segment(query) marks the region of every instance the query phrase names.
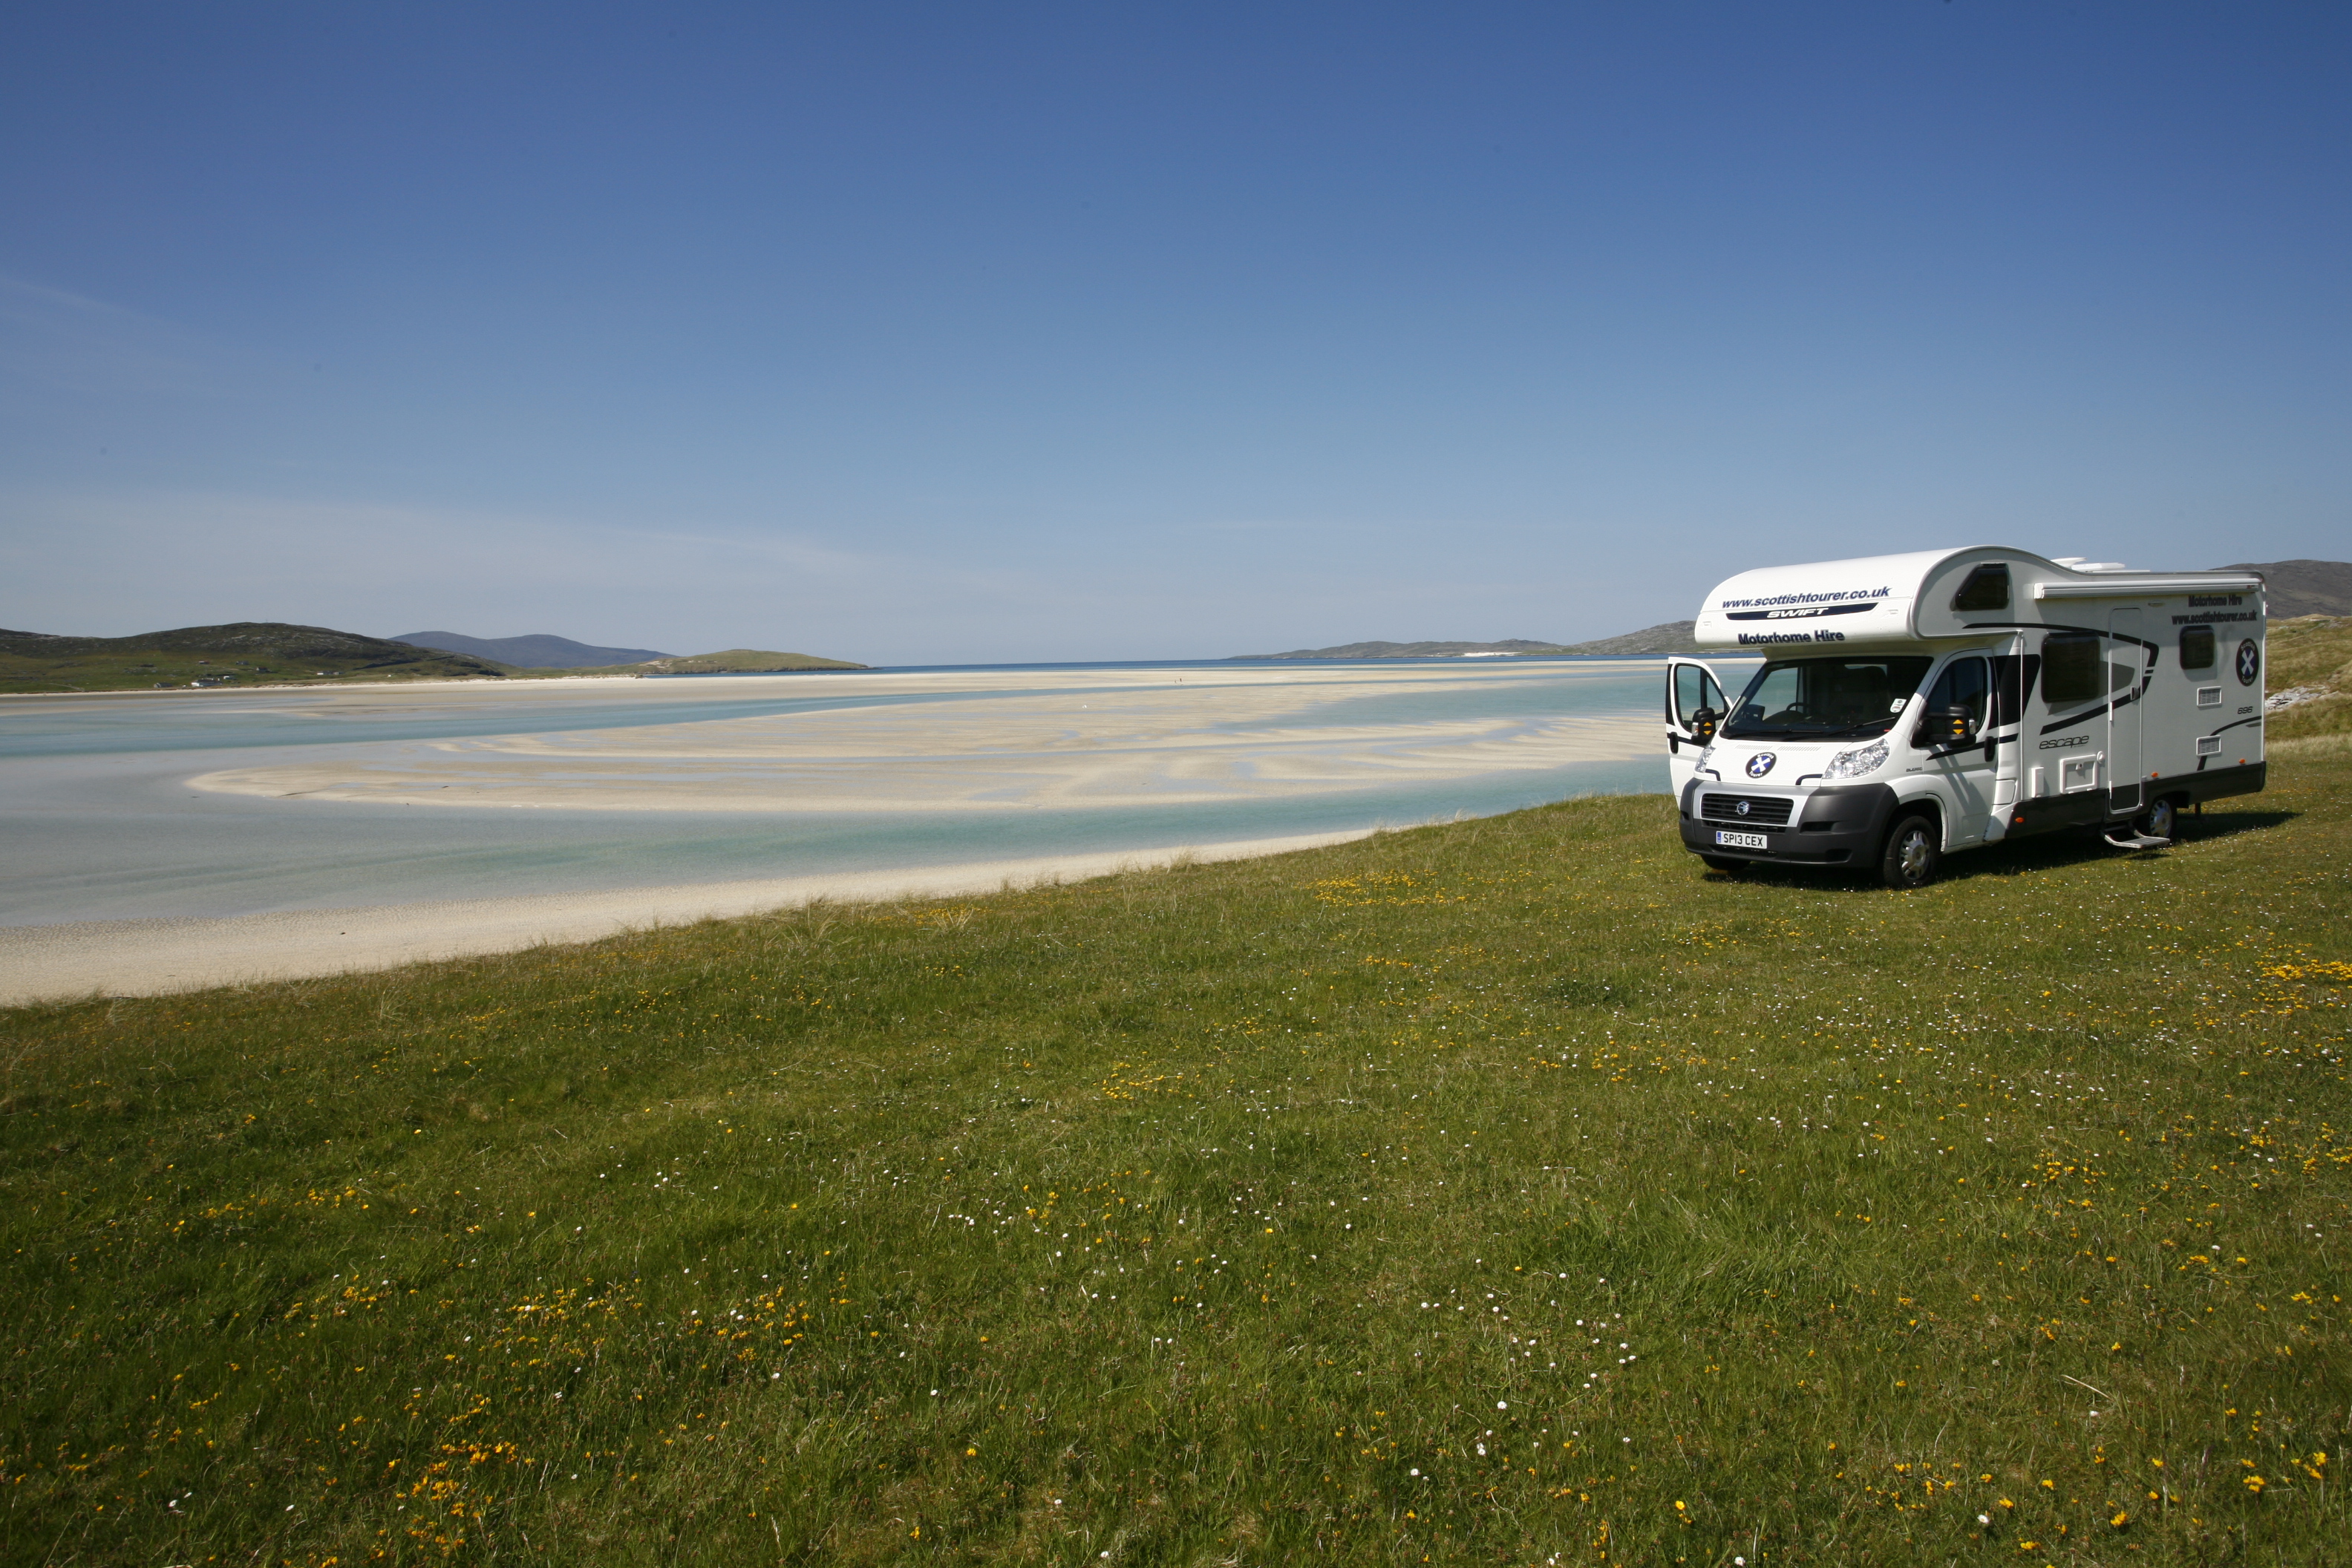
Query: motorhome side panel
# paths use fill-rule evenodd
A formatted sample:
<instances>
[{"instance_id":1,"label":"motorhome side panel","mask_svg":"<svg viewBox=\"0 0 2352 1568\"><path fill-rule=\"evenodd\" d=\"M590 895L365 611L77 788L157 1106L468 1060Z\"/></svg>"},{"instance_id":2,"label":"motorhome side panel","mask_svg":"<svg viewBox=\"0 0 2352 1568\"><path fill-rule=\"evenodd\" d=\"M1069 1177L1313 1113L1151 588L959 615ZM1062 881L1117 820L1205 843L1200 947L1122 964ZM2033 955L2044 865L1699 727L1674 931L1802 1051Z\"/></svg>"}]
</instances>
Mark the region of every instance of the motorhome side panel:
<instances>
[{"instance_id":1,"label":"motorhome side panel","mask_svg":"<svg viewBox=\"0 0 2352 1568\"><path fill-rule=\"evenodd\" d=\"M2261 595L2243 592L2132 594L2116 589L2090 593L2070 582L2069 592L2037 598L2020 594L2009 612L2021 637L2020 678L2028 690L2019 743L2021 778L2006 828L2010 837L2065 826L2130 821L2163 801L2179 806L2263 788L2262 675L2265 654Z\"/></svg>"},{"instance_id":2,"label":"motorhome side panel","mask_svg":"<svg viewBox=\"0 0 2352 1568\"><path fill-rule=\"evenodd\" d=\"M2265 604L2260 592L2186 595L2169 604L2161 618L2167 647L2160 663L2173 682L2173 700L2151 707L2151 718L2161 712L2170 724L2163 794L2176 794L2183 805L2261 791L2267 782L2263 718L2267 665Z\"/></svg>"}]
</instances>

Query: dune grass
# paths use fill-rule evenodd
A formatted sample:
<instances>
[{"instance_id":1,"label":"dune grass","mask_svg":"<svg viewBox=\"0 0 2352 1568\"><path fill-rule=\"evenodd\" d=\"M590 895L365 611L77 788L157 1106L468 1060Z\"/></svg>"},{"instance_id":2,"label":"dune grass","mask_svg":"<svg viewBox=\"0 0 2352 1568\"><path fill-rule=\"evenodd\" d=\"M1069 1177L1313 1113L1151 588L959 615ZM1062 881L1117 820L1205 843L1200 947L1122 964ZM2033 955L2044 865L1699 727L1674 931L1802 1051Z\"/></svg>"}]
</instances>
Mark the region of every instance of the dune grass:
<instances>
[{"instance_id":1,"label":"dune grass","mask_svg":"<svg viewBox=\"0 0 2352 1568\"><path fill-rule=\"evenodd\" d=\"M11 1563L2148 1563L2344 1561L2352 1105L2345 1077L2352 757L2330 748L2278 767L2271 793L2191 818L2177 849L2137 857L2043 840L1953 859L1950 879L1913 896L1804 878L1706 876L1654 796L1583 801L1292 856L927 904L804 911L374 976L0 1014L7 1272L0 1534Z\"/></svg>"}]
</instances>

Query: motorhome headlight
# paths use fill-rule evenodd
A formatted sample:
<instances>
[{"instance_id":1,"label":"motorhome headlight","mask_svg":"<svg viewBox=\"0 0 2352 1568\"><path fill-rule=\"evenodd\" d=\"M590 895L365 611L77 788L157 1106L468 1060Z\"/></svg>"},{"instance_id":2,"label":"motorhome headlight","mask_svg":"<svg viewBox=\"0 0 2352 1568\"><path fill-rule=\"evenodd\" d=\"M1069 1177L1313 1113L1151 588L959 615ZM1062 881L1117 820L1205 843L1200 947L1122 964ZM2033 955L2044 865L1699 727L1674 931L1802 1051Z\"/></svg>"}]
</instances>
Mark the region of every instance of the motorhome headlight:
<instances>
[{"instance_id":1,"label":"motorhome headlight","mask_svg":"<svg viewBox=\"0 0 2352 1568\"><path fill-rule=\"evenodd\" d=\"M1846 779L1862 777L1874 771L1885 762L1889 754L1889 742L1883 739L1867 746L1841 752L1831 759L1822 772L1825 779Z\"/></svg>"}]
</instances>

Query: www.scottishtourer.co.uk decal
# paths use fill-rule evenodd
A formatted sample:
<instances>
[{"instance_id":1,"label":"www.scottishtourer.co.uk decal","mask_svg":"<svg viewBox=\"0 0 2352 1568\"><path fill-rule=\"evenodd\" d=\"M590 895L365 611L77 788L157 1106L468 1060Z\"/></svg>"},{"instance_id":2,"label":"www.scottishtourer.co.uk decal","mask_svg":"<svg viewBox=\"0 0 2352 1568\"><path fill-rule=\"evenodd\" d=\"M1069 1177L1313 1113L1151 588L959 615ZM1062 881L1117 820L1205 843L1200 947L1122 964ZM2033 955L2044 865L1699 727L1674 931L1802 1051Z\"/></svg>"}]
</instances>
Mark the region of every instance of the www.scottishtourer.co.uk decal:
<instances>
[{"instance_id":1,"label":"www.scottishtourer.co.uk decal","mask_svg":"<svg viewBox=\"0 0 2352 1568\"><path fill-rule=\"evenodd\" d=\"M1724 611L1769 611L1776 609L1796 609L1831 605L1844 605L1864 600L1875 601L1885 598L1891 591L1886 585L1872 589L1794 592L1757 598L1727 598L1717 606ZM1755 618L1748 616L1734 615L1728 618Z\"/></svg>"}]
</instances>

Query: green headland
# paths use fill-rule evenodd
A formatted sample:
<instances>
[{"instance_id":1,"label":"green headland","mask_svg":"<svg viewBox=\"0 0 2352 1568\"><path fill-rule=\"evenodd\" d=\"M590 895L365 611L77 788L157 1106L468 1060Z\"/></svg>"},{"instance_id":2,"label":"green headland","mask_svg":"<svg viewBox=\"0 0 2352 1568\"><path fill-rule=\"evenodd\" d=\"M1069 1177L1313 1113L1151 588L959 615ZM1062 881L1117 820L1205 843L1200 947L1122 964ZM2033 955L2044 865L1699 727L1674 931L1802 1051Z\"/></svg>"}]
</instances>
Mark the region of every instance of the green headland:
<instances>
[{"instance_id":1,"label":"green headland","mask_svg":"<svg viewBox=\"0 0 2352 1568\"><path fill-rule=\"evenodd\" d=\"M2346 1541L2352 1047L2352 744L2315 701L2282 713L2270 792L2209 809L2171 851L2135 856L2045 838L1955 858L1948 880L1909 896L1798 876L1711 877L1680 849L1662 798L1595 798L1289 856L946 901L805 910L382 974L0 1014L6 1371L0 1434L10 1558L26 1562L1170 1563L2328 1563ZM2273 634L2273 664L2346 662L2341 624Z\"/></svg>"},{"instance_id":2,"label":"green headland","mask_svg":"<svg viewBox=\"0 0 2352 1568\"><path fill-rule=\"evenodd\" d=\"M0 693L88 692L200 687L402 682L425 679L517 679L661 673L737 673L864 668L863 665L801 654L740 649L593 668L525 668L467 654L325 628L278 623L242 623L183 628L110 638L0 630Z\"/></svg>"},{"instance_id":3,"label":"green headland","mask_svg":"<svg viewBox=\"0 0 2352 1568\"><path fill-rule=\"evenodd\" d=\"M508 668L487 660L327 628L277 623L238 623L174 629L121 637L90 637L0 630L0 693L101 691L213 685L303 684L504 678Z\"/></svg>"}]
</instances>

